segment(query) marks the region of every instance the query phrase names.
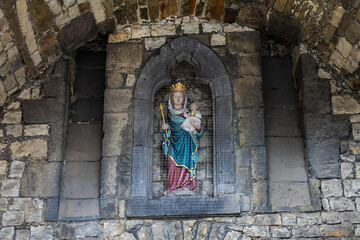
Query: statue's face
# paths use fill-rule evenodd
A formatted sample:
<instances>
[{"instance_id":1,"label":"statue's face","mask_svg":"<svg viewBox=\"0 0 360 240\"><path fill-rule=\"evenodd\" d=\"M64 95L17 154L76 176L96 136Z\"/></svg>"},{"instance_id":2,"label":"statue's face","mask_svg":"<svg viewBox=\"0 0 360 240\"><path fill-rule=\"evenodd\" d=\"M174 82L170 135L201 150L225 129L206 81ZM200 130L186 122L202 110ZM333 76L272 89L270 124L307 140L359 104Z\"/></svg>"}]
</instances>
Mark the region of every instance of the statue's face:
<instances>
[{"instance_id":1,"label":"statue's face","mask_svg":"<svg viewBox=\"0 0 360 240\"><path fill-rule=\"evenodd\" d=\"M175 110L183 108L184 100L185 100L184 98L184 94L182 92L178 91L172 94L172 99L173 107Z\"/></svg>"}]
</instances>

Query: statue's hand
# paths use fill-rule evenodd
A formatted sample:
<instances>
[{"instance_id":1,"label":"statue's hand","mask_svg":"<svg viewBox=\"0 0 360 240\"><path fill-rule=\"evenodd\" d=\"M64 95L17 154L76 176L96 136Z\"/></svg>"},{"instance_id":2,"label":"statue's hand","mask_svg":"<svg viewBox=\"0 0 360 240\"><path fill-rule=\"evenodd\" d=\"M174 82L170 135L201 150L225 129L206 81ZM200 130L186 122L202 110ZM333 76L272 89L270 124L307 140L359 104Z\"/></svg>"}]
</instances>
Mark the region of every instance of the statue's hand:
<instances>
[{"instance_id":1,"label":"statue's hand","mask_svg":"<svg viewBox=\"0 0 360 240\"><path fill-rule=\"evenodd\" d=\"M201 125L193 119L190 119L190 124L198 131L202 130L201 129Z\"/></svg>"},{"instance_id":2,"label":"statue's hand","mask_svg":"<svg viewBox=\"0 0 360 240\"><path fill-rule=\"evenodd\" d=\"M170 128L169 124L163 124L162 126L162 130L168 130Z\"/></svg>"}]
</instances>

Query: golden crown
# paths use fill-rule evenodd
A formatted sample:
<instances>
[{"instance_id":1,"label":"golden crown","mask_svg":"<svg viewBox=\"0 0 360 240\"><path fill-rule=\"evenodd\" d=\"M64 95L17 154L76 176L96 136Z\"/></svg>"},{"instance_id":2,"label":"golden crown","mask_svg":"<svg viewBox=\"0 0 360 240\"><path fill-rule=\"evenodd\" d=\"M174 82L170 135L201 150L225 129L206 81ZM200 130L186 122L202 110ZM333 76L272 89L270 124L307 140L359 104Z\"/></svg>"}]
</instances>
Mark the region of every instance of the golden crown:
<instances>
[{"instance_id":1,"label":"golden crown","mask_svg":"<svg viewBox=\"0 0 360 240\"><path fill-rule=\"evenodd\" d=\"M177 82L179 83L174 84L169 87L171 92L172 93L177 91L186 92L187 89L185 85L184 86L181 82Z\"/></svg>"}]
</instances>

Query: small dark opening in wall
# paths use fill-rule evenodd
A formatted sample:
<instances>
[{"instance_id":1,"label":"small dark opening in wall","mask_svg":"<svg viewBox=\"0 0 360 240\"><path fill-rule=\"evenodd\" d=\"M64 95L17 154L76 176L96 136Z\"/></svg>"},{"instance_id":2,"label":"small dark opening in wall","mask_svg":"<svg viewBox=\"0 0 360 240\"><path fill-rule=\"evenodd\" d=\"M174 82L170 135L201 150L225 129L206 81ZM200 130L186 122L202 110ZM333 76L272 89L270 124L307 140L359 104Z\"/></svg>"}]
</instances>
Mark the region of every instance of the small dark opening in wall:
<instances>
[{"instance_id":1,"label":"small dark opening in wall","mask_svg":"<svg viewBox=\"0 0 360 240\"><path fill-rule=\"evenodd\" d=\"M73 220L92 219L100 217L99 205L100 197L100 180L102 149L102 142L103 134L102 127L104 103L105 75L106 52L102 51L84 51L82 50L77 53L75 79L71 87L70 119L68 125L68 130L62 176L61 196L59 210L59 220Z\"/></svg>"}]
</instances>

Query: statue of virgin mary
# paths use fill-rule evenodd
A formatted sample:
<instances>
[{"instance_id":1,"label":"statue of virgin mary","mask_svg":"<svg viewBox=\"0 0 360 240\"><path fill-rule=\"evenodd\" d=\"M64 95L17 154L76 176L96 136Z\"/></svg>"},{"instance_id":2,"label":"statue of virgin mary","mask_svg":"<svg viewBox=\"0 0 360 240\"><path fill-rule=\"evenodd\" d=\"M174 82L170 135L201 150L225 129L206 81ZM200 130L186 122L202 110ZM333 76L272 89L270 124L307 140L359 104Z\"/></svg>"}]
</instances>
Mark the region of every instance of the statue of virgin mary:
<instances>
[{"instance_id":1,"label":"statue of virgin mary","mask_svg":"<svg viewBox=\"0 0 360 240\"><path fill-rule=\"evenodd\" d=\"M184 114L186 110L187 99L186 94L186 86L179 82L176 84L170 86L170 93L168 104L168 110L167 123L162 125L163 133L163 150L167 160L167 168L166 189L165 194L172 193L181 190L189 190L195 192L197 191L196 169L199 158L198 152L199 142L199 138L202 134L203 130L200 125L200 123L193 120L189 123L195 128L196 132L189 132L183 129L181 126L185 119Z\"/></svg>"}]
</instances>

